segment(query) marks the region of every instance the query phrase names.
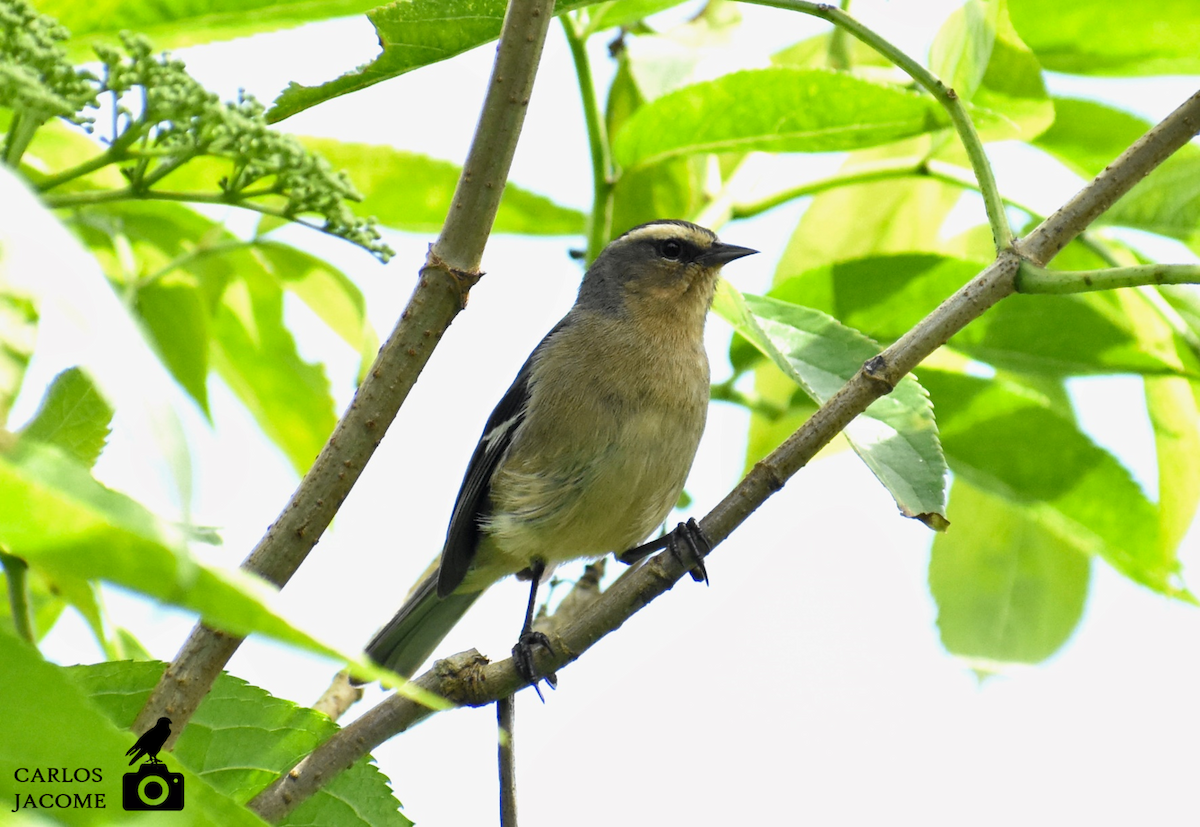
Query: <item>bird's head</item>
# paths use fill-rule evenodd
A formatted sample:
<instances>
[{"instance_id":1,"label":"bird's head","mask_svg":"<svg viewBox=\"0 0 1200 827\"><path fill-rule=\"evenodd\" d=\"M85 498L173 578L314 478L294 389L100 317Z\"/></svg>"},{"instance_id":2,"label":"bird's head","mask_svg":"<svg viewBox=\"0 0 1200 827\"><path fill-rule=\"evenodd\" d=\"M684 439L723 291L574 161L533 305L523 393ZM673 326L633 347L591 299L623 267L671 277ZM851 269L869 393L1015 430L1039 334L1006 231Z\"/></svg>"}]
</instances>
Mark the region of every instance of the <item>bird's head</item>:
<instances>
[{"instance_id":1,"label":"bird's head","mask_svg":"<svg viewBox=\"0 0 1200 827\"><path fill-rule=\"evenodd\" d=\"M748 248L722 243L711 230L682 220L660 220L634 227L608 244L588 270L581 285L578 304L587 308L613 314L655 317L663 314L677 317L681 314L697 316L701 324L713 297L718 276L723 265L731 261L758 252Z\"/></svg>"}]
</instances>

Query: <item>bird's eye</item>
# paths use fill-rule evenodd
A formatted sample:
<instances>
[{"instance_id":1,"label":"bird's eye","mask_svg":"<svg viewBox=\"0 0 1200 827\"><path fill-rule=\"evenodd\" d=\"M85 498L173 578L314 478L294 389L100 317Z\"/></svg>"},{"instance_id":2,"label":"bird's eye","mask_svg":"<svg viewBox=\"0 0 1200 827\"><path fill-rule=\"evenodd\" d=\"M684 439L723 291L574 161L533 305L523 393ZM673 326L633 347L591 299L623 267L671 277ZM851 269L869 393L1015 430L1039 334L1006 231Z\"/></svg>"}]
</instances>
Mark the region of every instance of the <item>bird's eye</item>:
<instances>
[{"instance_id":1,"label":"bird's eye","mask_svg":"<svg viewBox=\"0 0 1200 827\"><path fill-rule=\"evenodd\" d=\"M664 258L672 260L679 260L683 252L683 246L680 241L673 239L667 239L660 243L659 249L660 255Z\"/></svg>"}]
</instances>

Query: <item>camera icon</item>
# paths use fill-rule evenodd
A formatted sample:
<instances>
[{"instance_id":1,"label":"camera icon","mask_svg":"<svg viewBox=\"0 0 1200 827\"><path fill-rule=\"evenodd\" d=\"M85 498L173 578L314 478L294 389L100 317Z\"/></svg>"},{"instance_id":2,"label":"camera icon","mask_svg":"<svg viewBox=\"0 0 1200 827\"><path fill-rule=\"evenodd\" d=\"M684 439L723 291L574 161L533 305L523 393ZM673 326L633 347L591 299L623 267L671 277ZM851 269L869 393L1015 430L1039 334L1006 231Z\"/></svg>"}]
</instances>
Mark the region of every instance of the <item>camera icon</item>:
<instances>
[{"instance_id":1,"label":"camera icon","mask_svg":"<svg viewBox=\"0 0 1200 827\"><path fill-rule=\"evenodd\" d=\"M140 766L136 772L124 774L122 782L122 805L125 810L182 810L184 805L184 778L182 774L169 772L162 763L147 763Z\"/></svg>"}]
</instances>

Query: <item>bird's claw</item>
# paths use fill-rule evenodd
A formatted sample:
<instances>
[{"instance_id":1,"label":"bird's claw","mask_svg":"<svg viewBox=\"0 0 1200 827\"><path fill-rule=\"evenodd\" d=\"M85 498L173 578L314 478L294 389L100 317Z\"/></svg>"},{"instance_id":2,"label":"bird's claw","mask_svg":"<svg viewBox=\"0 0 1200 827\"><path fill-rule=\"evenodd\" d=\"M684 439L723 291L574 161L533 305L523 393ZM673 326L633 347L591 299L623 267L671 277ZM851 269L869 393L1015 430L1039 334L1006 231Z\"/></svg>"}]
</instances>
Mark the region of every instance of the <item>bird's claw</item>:
<instances>
[{"instance_id":1,"label":"bird's claw","mask_svg":"<svg viewBox=\"0 0 1200 827\"><path fill-rule=\"evenodd\" d=\"M681 522L667 537L667 550L683 565L688 568L694 582L704 582L707 586L709 582L703 558L711 551L712 546L696 521L690 518L685 522Z\"/></svg>"},{"instance_id":2,"label":"bird's claw","mask_svg":"<svg viewBox=\"0 0 1200 827\"><path fill-rule=\"evenodd\" d=\"M534 648L540 646L552 653L553 649L548 638L543 632L531 631L522 634L512 651L515 666L519 674L527 684L533 687L540 700L544 703L544 699L539 684L542 679L553 689L557 688L557 677L554 671L542 676L538 674L533 655Z\"/></svg>"}]
</instances>

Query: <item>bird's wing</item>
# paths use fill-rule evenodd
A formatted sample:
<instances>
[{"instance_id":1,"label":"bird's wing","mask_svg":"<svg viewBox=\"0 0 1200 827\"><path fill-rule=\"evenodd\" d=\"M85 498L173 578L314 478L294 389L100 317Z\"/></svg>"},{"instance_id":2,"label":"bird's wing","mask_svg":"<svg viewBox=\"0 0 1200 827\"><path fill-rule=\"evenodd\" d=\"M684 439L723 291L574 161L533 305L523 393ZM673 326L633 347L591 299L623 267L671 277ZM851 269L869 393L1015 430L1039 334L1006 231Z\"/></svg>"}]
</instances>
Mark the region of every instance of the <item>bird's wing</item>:
<instances>
[{"instance_id":1,"label":"bird's wing","mask_svg":"<svg viewBox=\"0 0 1200 827\"><path fill-rule=\"evenodd\" d=\"M524 419L529 395L529 382L534 360L540 349L564 326L561 321L542 340L523 365L512 384L493 411L467 468L452 514L440 562L437 586L438 597L445 597L452 593L463 580L474 557L479 539L481 523L489 506L490 483L495 469L512 441L513 435Z\"/></svg>"}]
</instances>

